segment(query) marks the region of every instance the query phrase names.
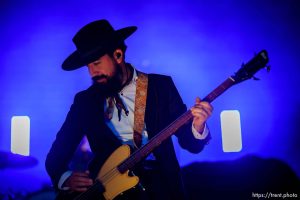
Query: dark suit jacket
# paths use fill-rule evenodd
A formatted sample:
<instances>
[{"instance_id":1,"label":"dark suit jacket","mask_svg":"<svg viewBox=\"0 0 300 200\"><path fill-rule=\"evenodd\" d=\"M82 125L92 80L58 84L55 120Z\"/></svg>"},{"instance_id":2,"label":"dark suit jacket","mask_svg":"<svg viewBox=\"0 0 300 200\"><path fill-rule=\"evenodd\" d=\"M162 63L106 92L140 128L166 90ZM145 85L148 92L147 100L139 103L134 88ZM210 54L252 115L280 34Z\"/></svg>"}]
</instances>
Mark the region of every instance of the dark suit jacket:
<instances>
[{"instance_id":1,"label":"dark suit jacket","mask_svg":"<svg viewBox=\"0 0 300 200\"><path fill-rule=\"evenodd\" d=\"M96 158L91 161L89 167L92 175L96 175L104 162L115 149L121 145L121 143L104 122L104 96L92 86L90 88L77 94L63 125L57 134L56 138L47 156L46 163L46 168L52 180L55 187L57 187L59 179L63 173L69 170L68 165L76 149L84 135L87 136L90 146ZM149 74L148 85L148 91L145 117L145 121L149 138L153 138L152 137L186 111L186 107L181 98L171 78L167 76L153 74ZM171 194L173 199L181 199L183 192L183 188L180 175L180 168L175 153L171 137L165 141L153 152L155 157L164 176L163 180L165 181L166 190ZM191 124L190 122L177 131L176 135L182 148L186 149L191 152L196 153L200 152L211 137L207 137L204 141L195 139L191 131Z\"/></svg>"}]
</instances>

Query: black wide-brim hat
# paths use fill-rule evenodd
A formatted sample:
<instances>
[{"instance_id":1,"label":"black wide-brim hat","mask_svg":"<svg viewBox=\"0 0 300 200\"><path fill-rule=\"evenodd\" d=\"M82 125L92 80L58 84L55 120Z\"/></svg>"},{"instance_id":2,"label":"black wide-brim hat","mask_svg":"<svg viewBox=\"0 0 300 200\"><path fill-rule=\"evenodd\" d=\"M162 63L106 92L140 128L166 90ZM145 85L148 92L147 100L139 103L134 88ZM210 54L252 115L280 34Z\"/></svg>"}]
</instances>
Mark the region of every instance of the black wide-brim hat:
<instances>
[{"instance_id":1,"label":"black wide-brim hat","mask_svg":"<svg viewBox=\"0 0 300 200\"><path fill-rule=\"evenodd\" d=\"M97 20L86 25L78 31L75 35L72 40L76 47L76 51L75 51L63 62L62 67L64 70L69 71L77 69L90 63L98 59L124 42L125 39L129 37L132 33L136 31L137 27L135 26L126 27L118 30L114 30L113 28L107 20Z\"/></svg>"}]
</instances>

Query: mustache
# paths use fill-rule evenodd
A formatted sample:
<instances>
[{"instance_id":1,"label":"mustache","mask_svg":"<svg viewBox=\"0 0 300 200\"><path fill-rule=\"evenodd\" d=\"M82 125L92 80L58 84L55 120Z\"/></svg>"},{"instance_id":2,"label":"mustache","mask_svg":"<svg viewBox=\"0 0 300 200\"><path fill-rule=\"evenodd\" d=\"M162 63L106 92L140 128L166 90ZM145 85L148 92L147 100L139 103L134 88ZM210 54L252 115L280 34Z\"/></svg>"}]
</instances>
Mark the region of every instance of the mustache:
<instances>
[{"instance_id":1,"label":"mustache","mask_svg":"<svg viewBox=\"0 0 300 200\"><path fill-rule=\"evenodd\" d=\"M105 79L103 78L107 79L110 78L106 75L97 75L93 77L92 78L92 79L94 82L101 79Z\"/></svg>"}]
</instances>

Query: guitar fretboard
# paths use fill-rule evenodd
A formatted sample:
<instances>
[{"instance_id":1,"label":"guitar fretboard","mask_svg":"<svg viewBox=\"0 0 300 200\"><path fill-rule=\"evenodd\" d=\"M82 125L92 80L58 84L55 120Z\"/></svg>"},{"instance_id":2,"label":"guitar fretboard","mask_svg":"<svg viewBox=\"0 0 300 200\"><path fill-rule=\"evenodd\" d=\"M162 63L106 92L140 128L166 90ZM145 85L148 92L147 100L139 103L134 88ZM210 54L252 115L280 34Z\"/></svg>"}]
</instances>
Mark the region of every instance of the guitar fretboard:
<instances>
[{"instance_id":1,"label":"guitar fretboard","mask_svg":"<svg viewBox=\"0 0 300 200\"><path fill-rule=\"evenodd\" d=\"M191 111L189 110L183 114L179 117L172 123L161 131L144 145L144 146L137 150L129 157L120 164L117 168L120 173L123 173L130 169L131 169L139 162L148 155L157 147L164 141L172 135L182 126L188 122L192 117ZM234 78L230 77L227 79L202 100L204 101L211 102L219 96L235 83Z\"/></svg>"},{"instance_id":2,"label":"guitar fretboard","mask_svg":"<svg viewBox=\"0 0 300 200\"><path fill-rule=\"evenodd\" d=\"M208 95L202 100L210 103L211 102L219 96L234 84L235 80L231 77L228 78L221 84L216 88Z\"/></svg>"}]
</instances>

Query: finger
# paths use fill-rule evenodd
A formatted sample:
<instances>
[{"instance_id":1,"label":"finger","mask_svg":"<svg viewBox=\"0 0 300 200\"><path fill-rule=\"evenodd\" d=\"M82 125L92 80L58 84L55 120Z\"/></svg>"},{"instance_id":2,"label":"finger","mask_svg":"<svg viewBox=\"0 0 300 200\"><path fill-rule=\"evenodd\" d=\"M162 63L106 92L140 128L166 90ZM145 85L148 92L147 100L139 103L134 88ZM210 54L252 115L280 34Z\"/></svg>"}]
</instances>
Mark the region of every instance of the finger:
<instances>
[{"instance_id":1,"label":"finger","mask_svg":"<svg viewBox=\"0 0 300 200\"><path fill-rule=\"evenodd\" d=\"M89 173L83 172L73 172L73 176L80 177L89 177Z\"/></svg>"},{"instance_id":2,"label":"finger","mask_svg":"<svg viewBox=\"0 0 300 200\"><path fill-rule=\"evenodd\" d=\"M201 101L202 100L198 97L196 97L195 104L199 104Z\"/></svg>"},{"instance_id":3,"label":"finger","mask_svg":"<svg viewBox=\"0 0 300 200\"><path fill-rule=\"evenodd\" d=\"M78 186L76 185L72 187L71 190L79 192L83 192L87 190L90 186Z\"/></svg>"},{"instance_id":4,"label":"finger","mask_svg":"<svg viewBox=\"0 0 300 200\"><path fill-rule=\"evenodd\" d=\"M207 102L204 102L204 101L199 104L204 108L206 108L210 110L213 110L213 108L211 104Z\"/></svg>"},{"instance_id":5,"label":"finger","mask_svg":"<svg viewBox=\"0 0 300 200\"><path fill-rule=\"evenodd\" d=\"M76 191L84 191L89 187L92 185L92 181L87 182L83 181L85 182L80 181L76 180L78 181L73 180L75 181L71 181L70 186L71 190Z\"/></svg>"},{"instance_id":6,"label":"finger","mask_svg":"<svg viewBox=\"0 0 300 200\"><path fill-rule=\"evenodd\" d=\"M192 115L197 118L202 118L206 120L208 118L208 114L203 110L194 110L193 112L192 110Z\"/></svg>"},{"instance_id":7,"label":"finger","mask_svg":"<svg viewBox=\"0 0 300 200\"><path fill-rule=\"evenodd\" d=\"M78 192L83 192L87 191L88 188L74 188L73 191Z\"/></svg>"},{"instance_id":8,"label":"finger","mask_svg":"<svg viewBox=\"0 0 300 200\"><path fill-rule=\"evenodd\" d=\"M93 184L93 180L86 176L81 173L75 173L73 174L72 174L68 181L70 186L75 187L81 187L85 186L83 187L91 186Z\"/></svg>"},{"instance_id":9,"label":"finger","mask_svg":"<svg viewBox=\"0 0 300 200\"><path fill-rule=\"evenodd\" d=\"M200 112L204 111L205 112L209 115L211 115L212 111L210 107L205 107L200 105L196 105L190 109L192 112Z\"/></svg>"},{"instance_id":10,"label":"finger","mask_svg":"<svg viewBox=\"0 0 300 200\"><path fill-rule=\"evenodd\" d=\"M196 114L192 117L194 117L193 122L196 122L194 121L199 122L205 122L207 118L205 118L207 117L203 115L205 114Z\"/></svg>"},{"instance_id":11,"label":"finger","mask_svg":"<svg viewBox=\"0 0 300 200\"><path fill-rule=\"evenodd\" d=\"M202 102L197 104L196 104L192 107L190 108L193 109L202 109L203 107Z\"/></svg>"},{"instance_id":12,"label":"finger","mask_svg":"<svg viewBox=\"0 0 300 200\"><path fill-rule=\"evenodd\" d=\"M212 115L212 111L210 107L206 108L207 107L200 107L202 108L197 107L193 107L195 108L191 109L193 115L194 112L194 114L198 113L203 115L203 116L208 118L208 117Z\"/></svg>"},{"instance_id":13,"label":"finger","mask_svg":"<svg viewBox=\"0 0 300 200\"><path fill-rule=\"evenodd\" d=\"M212 113L212 107L206 107L199 105L201 106L196 106L191 110L194 110L198 112L201 112L201 110L205 112L206 113L208 113L206 114L210 116Z\"/></svg>"},{"instance_id":14,"label":"finger","mask_svg":"<svg viewBox=\"0 0 300 200\"><path fill-rule=\"evenodd\" d=\"M209 117L212 113L212 109L209 107L202 107L202 111L204 111Z\"/></svg>"},{"instance_id":15,"label":"finger","mask_svg":"<svg viewBox=\"0 0 300 200\"><path fill-rule=\"evenodd\" d=\"M93 183L92 179L84 177L74 177L73 180L75 182L79 184L77 185L91 185Z\"/></svg>"}]
</instances>

